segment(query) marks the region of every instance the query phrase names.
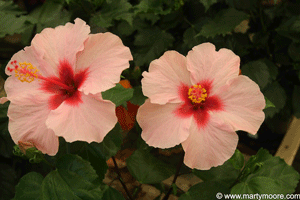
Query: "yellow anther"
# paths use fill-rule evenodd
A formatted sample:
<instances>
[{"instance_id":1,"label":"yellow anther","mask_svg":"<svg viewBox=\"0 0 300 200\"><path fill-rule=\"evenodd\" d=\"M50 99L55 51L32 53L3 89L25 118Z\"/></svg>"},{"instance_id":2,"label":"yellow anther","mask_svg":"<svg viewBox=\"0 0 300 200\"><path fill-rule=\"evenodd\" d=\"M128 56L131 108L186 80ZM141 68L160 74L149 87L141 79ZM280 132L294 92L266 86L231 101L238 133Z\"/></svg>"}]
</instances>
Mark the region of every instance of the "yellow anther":
<instances>
[{"instance_id":1,"label":"yellow anther","mask_svg":"<svg viewBox=\"0 0 300 200\"><path fill-rule=\"evenodd\" d=\"M32 64L31 63L23 62L24 63L19 63L19 66L16 66L15 70L14 68L15 74L15 75L21 82L25 82L24 81L29 83L33 81L34 79L38 77L38 76L37 72L39 71L36 67L32 66Z\"/></svg>"},{"instance_id":2,"label":"yellow anther","mask_svg":"<svg viewBox=\"0 0 300 200\"><path fill-rule=\"evenodd\" d=\"M200 102L205 101L205 99L207 96L206 90L200 85L195 85L190 88L189 89L188 94L188 98L194 103L202 103Z\"/></svg>"}]
</instances>

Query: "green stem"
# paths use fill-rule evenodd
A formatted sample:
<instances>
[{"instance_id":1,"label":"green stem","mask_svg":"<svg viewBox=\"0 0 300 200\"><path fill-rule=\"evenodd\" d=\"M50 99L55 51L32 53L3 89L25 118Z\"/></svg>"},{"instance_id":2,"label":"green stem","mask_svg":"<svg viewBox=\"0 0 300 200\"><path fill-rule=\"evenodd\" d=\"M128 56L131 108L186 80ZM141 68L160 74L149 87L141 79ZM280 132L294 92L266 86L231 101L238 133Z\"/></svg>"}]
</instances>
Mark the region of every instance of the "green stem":
<instances>
[{"instance_id":1,"label":"green stem","mask_svg":"<svg viewBox=\"0 0 300 200\"><path fill-rule=\"evenodd\" d=\"M141 189L142 184L141 184L137 187L136 187L133 193L133 194L134 200Z\"/></svg>"},{"instance_id":2,"label":"green stem","mask_svg":"<svg viewBox=\"0 0 300 200\"><path fill-rule=\"evenodd\" d=\"M112 156L112 160L113 160L115 167L117 175L118 173L118 178L124 189L127 195L130 200L133 200L133 198L130 193L127 187L123 181L122 178L121 174L116 161L114 157L115 156Z\"/></svg>"},{"instance_id":3,"label":"green stem","mask_svg":"<svg viewBox=\"0 0 300 200\"><path fill-rule=\"evenodd\" d=\"M178 162L177 168L175 173L174 178L172 182L171 186L168 191L164 198L162 199L164 200L168 200L169 197L171 193L173 188L172 185L175 184L180 171L180 169L183 163L184 157L184 152L182 152L179 163Z\"/></svg>"}]
</instances>

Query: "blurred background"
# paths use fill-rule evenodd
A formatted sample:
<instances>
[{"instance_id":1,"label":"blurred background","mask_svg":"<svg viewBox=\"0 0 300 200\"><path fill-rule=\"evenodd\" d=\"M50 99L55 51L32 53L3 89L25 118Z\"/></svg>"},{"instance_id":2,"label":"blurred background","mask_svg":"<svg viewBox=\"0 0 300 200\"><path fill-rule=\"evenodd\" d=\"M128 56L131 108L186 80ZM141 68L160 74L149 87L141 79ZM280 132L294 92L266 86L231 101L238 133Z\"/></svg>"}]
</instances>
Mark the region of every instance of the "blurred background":
<instances>
[{"instance_id":1,"label":"blurred background","mask_svg":"<svg viewBox=\"0 0 300 200\"><path fill-rule=\"evenodd\" d=\"M120 106L116 110L123 133L123 139L122 150L116 155L121 165L137 145L144 145L140 137L140 129L135 121L136 110L145 100L141 90L141 73L148 69L149 63L153 60L159 58L166 50L175 50L184 55L193 47L204 42L210 42L216 45L216 49L225 48L230 49L241 58L241 73L249 77L256 82L267 99L267 103L270 107L264 110L266 119L256 136L251 136L244 132L238 132L240 139L238 149L247 156L253 155L262 147L267 149L272 155L279 155L279 147L282 143L283 151L280 155L292 157L290 162L300 173L300 153L293 157L298 151L300 132L298 117L300 117L300 0L134 0L0 0L0 74L2 78L0 82L1 96L6 96L3 88L4 82L7 77L3 71L13 54L29 45L34 35L41 32L44 28L62 25L68 22L72 22L78 17L86 21L91 27L91 32L96 33L109 31L119 36L125 45L130 48L134 58L129 68L122 73L121 86L134 89L134 96L126 105ZM48 171L41 165L32 166L28 161L14 155L13 150L14 144L11 139L7 127L8 122L7 113L8 103L0 106L0 194L4 195L1 199L11 199L14 195L14 189L20 178L29 171ZM181 151L179 147L169 150L157 150L157 155L171 156ZM288 139L283 142L284 137L288 131L292 122L294 127ZM293 142L293 149L286 154L283 149L288 150ZM300 193L299 186L296 193Z\"/></svg>"}]
</instances>

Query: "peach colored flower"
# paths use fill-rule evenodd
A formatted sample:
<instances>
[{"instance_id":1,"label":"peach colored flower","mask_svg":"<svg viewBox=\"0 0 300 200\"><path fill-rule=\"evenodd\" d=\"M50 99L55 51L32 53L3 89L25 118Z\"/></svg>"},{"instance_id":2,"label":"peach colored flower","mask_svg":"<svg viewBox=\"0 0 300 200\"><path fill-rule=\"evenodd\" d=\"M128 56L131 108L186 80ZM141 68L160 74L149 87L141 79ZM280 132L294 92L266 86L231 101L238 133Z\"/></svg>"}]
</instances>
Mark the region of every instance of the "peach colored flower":
<instances>
[{"instance_id":1,"label":"peach colored flower","mask_svg":"<svg viewBox=\"0 0 300 200\"><path fill-rule=\"evenodd\" d=\"M8 109L9 125L9 131L16 145L19 141L32 143L39 150L50 155L55 155L58 150L58 136L64 137L66 141L71 142L79 140L89 142L101 142L107 133L114 127L117 122L115 111L115 106L112 102L102 99L101 92L114 87L119 82L121 72L129 66L129 62L132 58L129 48L125 47L119 37L110 33L89 34L91 29L83 20L76 18L74 24L68 23L64 26L59 26L55 28L47 28L33 38L31 45L16 53L6 67L6 73L11 76L5 81L5 90L7 94L7 99L11 102Z\"/></svg>"},{"instance_id":2,"label":"peach colored flower","mask_svg":"<svg viewBox=\"0 0 300 200\"><path fill-rule=\"evenodd\" d=\"M263 110L265 103L264 97L257 84L245 76L239 74L239 66L240 60L238 56L228 49L221 49L217 52L214 45L210 43L204 43L193 48L186 57L174 51L168 51L158 59L151 62L148 72L143 72L142 87L144 95L150 98L138 109L137 120L143 130L142 137L149 145L161 148L169 148L181 143L185 153L184 163L191 168L206 170L222 164L234 154L238 141L238 137L235 130L243 130L255 135L265 118Z\"/></svg>"}]
</instances>

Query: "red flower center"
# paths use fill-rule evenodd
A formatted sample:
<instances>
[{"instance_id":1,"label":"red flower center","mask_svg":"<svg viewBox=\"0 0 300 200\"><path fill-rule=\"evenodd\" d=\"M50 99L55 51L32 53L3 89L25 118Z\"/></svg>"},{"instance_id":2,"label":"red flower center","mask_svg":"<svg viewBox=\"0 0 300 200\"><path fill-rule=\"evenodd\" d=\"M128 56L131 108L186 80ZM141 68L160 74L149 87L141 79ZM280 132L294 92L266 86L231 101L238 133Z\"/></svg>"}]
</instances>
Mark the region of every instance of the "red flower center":
<instances>
[{"instance_id":1,"label":"red flower center","mask_svg":"<svg viewBox=\"0 0 300 200\"><path fill-rule=\"evenodd\" d=\"M175 115L181 118L185 118L193 116L195 121L199 128L204 126L208 123L209 119L209 111L219 111L224 109L224 105L219 97L215 95L210 95L212 85L212 81L202 81L197 84L190 87L183 85L179 88L179 92L180 98L185 102L179 106L175 111Z\"/></svg>"},{"instance_id":2,"label":"red flower center","mask_svg":"<svg viewBox=\"0 0 300 200\"><path fill-rule=\"evenodd\" d=\"M15 71L15 75L20 81L25 82L31 82L35 80L35 79L42 80L41 85L41 89L45 92L53 94L48 101L49 107L52 110L57 108L61 103L65 102L70 105L75 106L82 103L81 94L78 89L84 82L87 78L88 74L87 69L74 74L74 70L68 61L64 60L59 63L58 69L59 75L58 77L54 76L49 77L45 77L39 74L37 68L33 67L31 63L19 63L19 67L16 63L16 61L14 61L10 64L14 65L14 68L8 68L9 71Z\"/></svg>"}]
</instances>

